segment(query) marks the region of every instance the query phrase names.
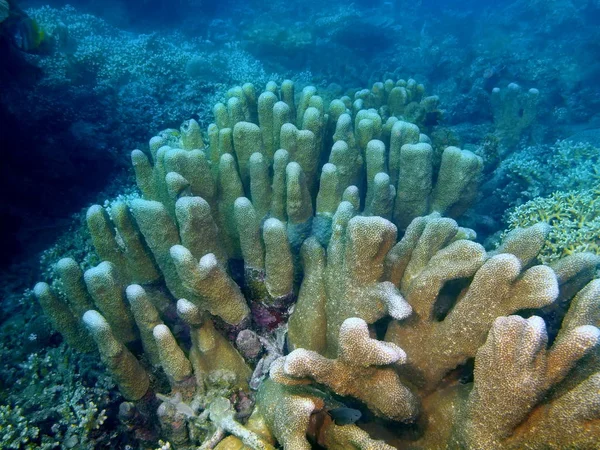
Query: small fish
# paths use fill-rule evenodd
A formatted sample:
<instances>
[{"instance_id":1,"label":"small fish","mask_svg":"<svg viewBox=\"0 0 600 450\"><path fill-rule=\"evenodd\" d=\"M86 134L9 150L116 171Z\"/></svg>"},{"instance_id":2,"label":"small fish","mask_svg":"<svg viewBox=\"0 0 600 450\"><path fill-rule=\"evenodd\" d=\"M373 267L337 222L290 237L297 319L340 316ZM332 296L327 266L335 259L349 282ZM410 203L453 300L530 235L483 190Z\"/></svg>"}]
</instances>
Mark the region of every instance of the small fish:
<instances>
[{"instance_id":1,"label":"small fish","mask_svg":"<svg viewBox=\"0 0 600 450\"><path fill-rule=\"evenodd\" d=\"M346 425L353 424L361 418L362 414L359 410L351 408L345 407L337 407L339 408L334 408L327 411L330 416L333 420L336 425Z\"/></svg>"},{"instance_id":2,"label":"small fish","mask_svg":"<svg viewBox=\"0 0 600 450\"><path fill-rule=\"evenodd\" d=\"M38 51L44 42L46 37L44 31L38 26L37 22L30 17L22 10L15 5L13 1L0 0L0 36L6 37L16 49L29 53Z\"/></svg>"},{"instance_id":3,"label":"small fish","mask_svg":"<svg viewBox=\"0 0 600 450\"><path fill-rule=\"evenodd\" d=\"M37 50L44 40L45 35L34 20L27 16L23 16L18 19L11 22L9 26L9 32L12 38L12 41L16 48L25 52L33 52Z\"/></svg>"}]
</instances>

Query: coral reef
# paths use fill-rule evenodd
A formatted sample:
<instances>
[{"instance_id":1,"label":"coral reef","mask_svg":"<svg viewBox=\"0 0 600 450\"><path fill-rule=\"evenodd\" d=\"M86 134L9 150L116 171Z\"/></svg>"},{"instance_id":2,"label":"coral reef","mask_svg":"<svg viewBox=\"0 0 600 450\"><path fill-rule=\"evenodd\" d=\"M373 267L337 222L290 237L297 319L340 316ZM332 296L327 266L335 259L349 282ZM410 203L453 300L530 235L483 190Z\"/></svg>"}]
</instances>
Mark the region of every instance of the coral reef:
<instances>
[{"instance_id":1,"label":"coral reef","mask_svg":"<svg viewBox=\"0 0 600 450\"><path fill-rule=\"evenodd\" d=\"M28 11L55 43L56 50L49 55L33 57L34 61L44 72L44 76L29 95L32 102L50 89L65 89L75 105L80 102L82 88L89 91L88 96L108 96L118 109L113 111L113 119L107 118L106 123L92 124L88 109L76 111L69 107L68 113L75 115L71 120L85 127L92 127L88 132L96 136L109 134L117 135L121 141L126 135L134 139L125 144L132 148L139 144L149 124L155 129L164 128L167 124L179 122L181 116L201 115L203 120L209 120L210 108L216 99L207 95L220 95L225 85L251 80L256 83L264 84L269 78L261 64L241 49L236 47L217 49L203 38L185 39L177 32L132 35L95 16L79 13L72 5L59 9L46 6ZM122 120L130 124L126 130L118 128Z\"/></svg>"},{"instance_id":2,"label":"coral reef","mask_svg":"<svg viewBox=\"0 0 600 450\"><path fill-rule=\"evenodd\" d=\"M13 52L6 53L6 38L14 32L3 28L0 38L0 51L5 62L0 71L0 120L3 130L3 147L28 149L20 152L12 152L10 160L0 168L3 191L8 199L21 199L4 203L0 214L9 231L1 237L3 247L11 250L0 255L2 265L15 255L43 251L68 225L67 217L94 201L97 193L116 180L129 186L131 182L125 173L128 168L128 151L146 142L149 123L156 131L180 123L182 117L194 117L205 126L210 121L212 106L230 85L247 81L263 84L270 79L262 63L234 42L217 45L203 36L184 37L179 30L162 26L146 30L117 28L109 13L111 1L106 6L104 18L85 13L96 6L92 3L84 10L71 5L61 7L43 6L26 10L44 31L49 45L47 51L10 58ZM66 201L55 202L58 196Z\"/></svg>"},{"instance_id":3,"label":"coral reef","mask_svg":"<svg viewBox=\"0 0 600 450\"><path fill-rule=\"evenodd\" d=\"M15 250L47 247L49 239L57 235L56 218L63 218L92 200L87 194L100 189L125 163L121 149L138 147L146 138L146 130L172 127L184 117L195 117L204 127L210 118L212 104L230 84L250 81L262 86L274 72L305 83L336 89L409 73L438 94L445 108L444 120L454 134L453 145L463 148L463 143L474 143L493 132L492 90L513 82L524 87L536 87L540 91L536 132L542 129L553 139L598 126L598 65L595 58L599 30L594 26L600 10L594 2L555 1L552 12L537 10L539 3L515 0L502 5L448 5L431 8L427 1L409 4L394 2L314 2L297 4L277 0L264 5L256 2L177 2L173 6L162 0L132 4L119 0L107 0L102 8L87 0L78 0L63 8L43 7L26 10L45 30L51 45L46 54L23 56L31 66L26 72L9 61L0 72L4 88L0 94L0 121L7 124L9 146L30 147L39 158L19 157L24 152L14 152L11 170L1 172L9 198L28 199L10 203L2 218L11 231L6 238ZM66 190L71 201L49 207L57 194L64 197ZM18 183L30 175L48 188L40 191L35 183ZM504 13L489 13L496 6Z\"/></svg>"},{"instance_id":4,"label":"coral reef","mask_svg":"<svg viewBox=\"0 0 600 450\"><path fill-rule=\"evenodd\" d=\"M599 186L592 188L593 189L564 192L557 191L548 197L538 197L508 211L507 216L508 228L527 227L538 222L545 222L552 226L539 256L540 262L549 263L569 254L585 252L600 254L599 241L599 223L600 213L598 203L600 196Z\"/></svg>"},{"instance_id":5,"label":"coral reef","mask_svg":"<svg viewBox=\"0 0 600 450\"><path fill-rule=\"evenodd\" d=\"M482 187L482 191L498 199L498 208L503 210L534 198L546 196L556 191L569 191L589 188L598 178L598 167L600 151L597 147L589 143L569 140L558 141L553 145L541 145L519 149L500 161L492 176Z\"/></svg>"},{"instance_id":6,"label":"coral reef","mask_svg":"<svg viewBox=\"0 0 600 450\"><path fill-rule=\"evenodd\" d=\"M106 374L96 357L88 354L81 354L63 344L48 351L30 354L27 360L17 369L6 368L2 370L3 384L14 386L10 393L2 398L2 406L0 410L0 447L8 449L53 449L61 446L65 448L94 448L98 446L121 445L127 440L115 438L113 429L121 397L115 390L115 386L110 376ZM3 345L1 349L3 360L8 362L11 351ZM20 394L22 386L26 388L25 395Z\"/></svg>"},{"instance_id":7,"label":"coral reef","mask_svg":"<svg viewBox=\"0 0 600 450\"><path fill-rule=\"evenodd\" d=\"M578 448L592 448L598 437L599 424L596 405L598 320L594 311L598 304L598 279L590 281L600 260L590 253L569 257L553 268L533 264L549 229L542 225L516 230L506 237L503 247L488 255L477 243L463 239L454 221L433 216L415 219L398 245L386 255L389 269L387 278L398 284L400 293L414 311L407 319L390 321L384 342L369 339L365 322L358 318L347 319L340 329L340 355L337 360L330 360L312 351L296 349L271 367L271 379L285 387L282 393L266 382L259 393L258 409L272 425L274 434L286 448L311 448L304 434L327 446L320 433L328 433L327 428L314 430L302 418L323 408L311 392L302 390L311 380L332 388L337 394L359 398L374 414L416 423L413 427L396 425L396 438L387 441L398 448L408 444L412 448L522 448L524 444L537 448L560 448L574 444ZM545 320L535 316L525 318L508 314L542 308L560 299L567 303L576 292L558 334L549 348ZM390 409L381 411L369 396L371 382L376 386L392 360L402 363L380 389L378 397ZM560 414L567 417L575 431L566 436L552 424ZM361 366L356 369L344 362L350 353ZM475 365L472 381L464 367L470 359ZM262 407L273 403L266 396L279 396L278 408ZM298 400L299 395L313 404L309 409ZM583 404L581 414L572 407L574 401ZM300 414L300 418L286 421L285 431L280 421ZM367 373L369 381L364 385L363 375ZM404 409L395 409L395 405L404 405ZM365 444L355 448L372 448Z\"/></svg>"},{"instance_id":8,"label":"coral reef","mask_svg":"<svg viewBox=\"0 0 600 450\"><path fill-rule=\"evenodd\" d=\"M302 274L298 257L304 241L314 232L314 245L336 245L340 271L330 282L339 286L338 303L358 295L369 295L380 304L378 313L368 313L370 324L388 312L400 320L411 310L398 299L391 283L377 283L384 265L371 259L368 241L361 244L365 230L370 230L373 245L382 237L388 249L396 242L396 226L382 217L350 218L364 203L368 214L383 214L402 226L419 214L433 210L461 213L473 199L480 161L471 153L450 147L443 152L438 178L444 185L433 185L432 148L417 126L401 120L408 110L416 117L431 110L422 88L413 81L386 82L356 93L354 101L347 97L332 102L325 115L323 101L312 87L304 88L296 105L293 82L285 81L280 88L271 82L260 96L250 84L230 90L227 105L220 103L214 107L216 123L208 128L209 147L203 151L200 128L194 120L186 121L179 132L166 131L150 141L150 158L138 149L131 154L137 181L145 198L112 203L108 210L96 205L88 209L87 224L96 252L104 262L83 272L72 259L62 259L56 267L61 283L55 286L67 296L67 305L53 295L49 286L40 282L34 291L59 330L81 332L78 319L87 308L98 308L83 313L83 322L99 346L100 353L126 399L142 402L149 395L148 374L125 345L137 339L137 329L148 360L162 367L173 393L180 392L185 402L205 392L205 378L216 372L230 373L231 387L246 388L252 371L218 329L233 335L250 324L265 333L283 323L296 293L293 280ZM163 319L173 326L180 320L189 326L192 348L186 356ZM186 440L180 426L175 430L168 422L179 417L163 404L163 431L181 444ZM341 322L356 315L353 307L341 307L330 322L328 334L337 334ZM228 260L241 257L244 261L244 281L240 288L228 272ZM323 169L317 194L319 162L333 142L333 151ZM353 238L345 245L345 236L334 230L348 221ZM410 185L421 185L417 197L410 192ZM394 372L389 370L382 372L384 385ZM178 299L175 323L174 307L168 296ZM169 294L155 286L163 279ZM366 272L362 265L372 263L374 272Z\"/></svg>"},{"instance_id":9,"label":"coral reef","mask_svg":"<svg viewBox=\"0 0 600 450\"><path fill-rule=\"evenodd\" d=\"M0 398L0 448L276 448L478 448L596 448L598 439L598 289L596 256L598 247L596 211L600 121L599 2L569 0L513 0L502 4L420 1L292 2L178 1L73 0L72 6L28 9L47 34L49 46L41 53L15 58L4 46L10 33L3 27L0 39L0 120L6 152L0 176L6 200L1 207L3 257L46 246L49 238L70 226L60 218L91 202L85 230L70 228L63 239L43 255L40 276L21 266L2 280ZM90 191L115 178L113 191L126 194L105 202ZM335 423L332 410L357 411L363 418L348 426ZM137 181L114 173L128 165L125 151L138 147L131 157ZM415 80L394 81L408 73L438 95L428 96ZM0 0L0 26L7 26L7 1ZM36 279L45 280L21 297L7 291L34 286ZM165 129L146 146L147 130ZM501 219L509 206L507 232L500 234ZM287 75L297 82L269 83Z\"/></svg>"},{"instance_id":10,"label":"coral reef","mask_svg":"<svg viewBox=\"0 0 600 450\"><path fill-rule=\"evenodd\" d=\"M542 223L512 231L497 250L488 253L474 241L475 233L447 216L459 217L474 202L483 161L473 153L447 146L436 165L430 140L414 123L435 109L415 80L386 81L326 103L311 85L297 94L289 79L280 85L270 81L260 96L251 83L230 89L225 102L214 105L215 123L208 127L206 147L197 121L186 120L179 131L167 130L151 139L148 152L132 151L136 180L143 197L114 202L107 209L95 204L88 210L87 225L97 254L103 262L83 272L72 258L62 259L56 266L60 284L39 283L33 291L60 333L77 344L84 324L126 402L121 405L120 420L150 444L158 433L173 448L203 447L269 449L277 442L288 449L309 449L314 441L327 448L391 448L405 441L418 448L515 448L529 438L528 429L545 428L533 441L540 448L555 445L557 429L548 424L574 401L589 406L569 419L578 433L571 438L584 447L598 438L598 415L593 409L597 367L593 357L599 337L597 317L586 313L600 301L593 275L599 259L590 254L568 256L552 267L536 264L550 228ZM550 348L543 318L511 315L552 306L558 298L568 313ZM337 425L327 412L345 404L355 405L368 414L363 424ZM383 432L386 423L396 423L393 437ZM287 330L287 348L278 337ZM467 367L474 361L473 381Z\"/></svg>"}]
</instances>

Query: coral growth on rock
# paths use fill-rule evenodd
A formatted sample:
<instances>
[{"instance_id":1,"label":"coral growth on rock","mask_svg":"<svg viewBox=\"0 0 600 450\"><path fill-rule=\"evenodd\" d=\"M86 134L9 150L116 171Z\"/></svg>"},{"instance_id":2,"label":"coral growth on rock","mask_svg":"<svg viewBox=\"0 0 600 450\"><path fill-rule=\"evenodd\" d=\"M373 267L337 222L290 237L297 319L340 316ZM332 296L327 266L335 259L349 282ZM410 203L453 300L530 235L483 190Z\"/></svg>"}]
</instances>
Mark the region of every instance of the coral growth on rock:
<instances>
[{"instance_id":1,"label":"coral growth on rock","mask_svg":"<svg viewBox=\"0 0 600 450\"><path fill-rule=\"evenodd\" d=\"M558 191L547 197L538 197L508 211L507 220L510 229L521 227L526 227L538 222L545 222L552 226L548 236L539 256L540 261L548 263L570 254L585 252L600 254L600 185L590 189L585 189L567 192Z\"/></svg>"},{"instance_id":2,"label":"coral growth on rock","mask_svg":"<svg viewBox=\"0 0 600 450\"><path fill-rule=\"evenodd\" d=\"M88 332L125 399L119 418L151 446L159 434L165 448L270 449L278 444L288 449L310 449L313 442L330 449L387 449L409 444L412 448L524 448L592 448L599 438L598 391L599 285L593 278L599 258L590 254L568 256L551 268L536 260L550 230L543 223L511 232L493 253L474 242L475 233L454 221L474 203L483 166L481 158L466 150L448 146L436 161L430 137L421 132L428 116L438 114L437 98L425 96L423 86L411 79L382 82L326 103L311 85L296 94L293 82L269 83L261 94L250 83L230 89L225 102L216 104L205 146L198 122L187 120L179 130L167 130L152 138L147 151L135 150L131 157L141 198L90 208L86 220L96 250L103 262L83 272L75 261L63 258L57 265L60 290L40 282L33 291L55 326L74 345L89 343ZM557 337L549 339L544 320L532 313L559 300L567 312ZM347 406L360 409L365 418L355 424L339 425L328 411ZM559 419L570 424L568 433L552 424Z\"/></svg>"}]
</instances>

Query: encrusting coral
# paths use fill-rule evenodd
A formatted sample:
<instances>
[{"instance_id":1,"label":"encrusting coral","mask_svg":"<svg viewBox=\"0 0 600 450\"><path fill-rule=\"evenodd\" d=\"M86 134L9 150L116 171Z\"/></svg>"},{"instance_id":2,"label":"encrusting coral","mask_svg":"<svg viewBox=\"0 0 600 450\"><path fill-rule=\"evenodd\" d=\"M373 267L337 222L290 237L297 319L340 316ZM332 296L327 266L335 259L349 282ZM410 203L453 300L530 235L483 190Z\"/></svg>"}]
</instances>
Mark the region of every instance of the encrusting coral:
<instances>
[{"instance_id":1,"label":"encrusting coral","mask_svg":"<svg viewBox=\"0 0 600 450\"><path fill-rule=\"evenodd\" d=\"M549 229L544 224L513 231L494 253L473 242L476 234L447 216L458 217L474 202L483 161L472 153L453 147L444 149L439 166L434 161L431 141L409 120L435 113L438 102L413 80L388 81L327 103L311 85L297 95L289 79L279 86L271 81L260 96L251 83L229 90L227 101L214 106L215 123L208 127L206 148L197 122L188 120L177 134L167 130L150 140L149 152L133 151L132 161L142 198L89 208L87 221L96 250L104 262L82 274L74 260L64 259L57 265L63 291L55 294L47 284L39 283L34 291L58 330L70 341L87 329L97 343L102 358L128 402L123 404L121 419L127 426L152 429L159 422L162 435L174 448L269 449L278 443L289 450L309 449L314 442L330 449L390 449L404 442L416 448L519 448L525 441L536 444L531 448L562 448L554 443L567 439L586 449L600 434L600 422L597 408L598 360L598 280L592 280L599 259L589 254L569 256L551 267L535 264ZM567 314L550 348L543 320L526 312L555 304L558 298ZM338 425L327 412L347 404L362 409L366 419L356 424ZM569 421L579 433L560 437L551 421L560 416ZM460 375L474 359L474 380ZM287 330L287 345L277 338Z\"/></svg>"}]
</instances>

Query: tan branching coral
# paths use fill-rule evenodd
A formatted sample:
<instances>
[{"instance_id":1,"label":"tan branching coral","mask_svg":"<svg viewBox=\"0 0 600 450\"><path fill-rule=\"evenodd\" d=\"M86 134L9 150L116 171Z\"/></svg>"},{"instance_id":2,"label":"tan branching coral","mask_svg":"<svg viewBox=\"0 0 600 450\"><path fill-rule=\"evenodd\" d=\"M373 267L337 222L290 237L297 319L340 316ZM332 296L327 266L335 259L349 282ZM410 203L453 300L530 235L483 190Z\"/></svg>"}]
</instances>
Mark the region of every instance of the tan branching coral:
<instances>
[{"instance_id":1,"label":"tan branching coral","mask_svg":"<svg viewBox=\"0 0 600 450\"><path fill-rule=\"evenodd\" d=\"M287 448L302 450L308 450L312 448L306 437L306 434L313 412L320 410L324 407L324 401L319 395L295 386L291 387L285 386L270 380L265 380L258 393L258 399L257 412L264 417L269 427L282 445Z\"/></svg>"},{"instance_id":2,"label":"tan branching coral","mask_svg":"<svg viewBox=\"0 0 600 450\"><path fill-rule=\"evenodd\" d=\"M461 239L452 242L458 232L458 225L450 219L428 217L414 222L404 237L391 252L388 269L400 286L400 290L414 310L414 314L405 323L393 322L388 329L386 340L402 345L408 355L412 381L418 383L427 390L434 389L447 373L473 356L486 337L490 326L497 317L527 308L540 308L554 301L558 294L558 285L553 271L545 266L534 266L524 271L518 257L507 253L489 257L480 245ZM442 305L441 290L447 282L470 278L470 284L456 293L457 299L450 304ZM526 240L521 245L537 245L534 240ZM407 252L408 242L416 244L411 252Z\"/></svg>"},{"instance_id":3,"label":"tan branching coral","mask_svg":"<svg viewBox=\"0 0 600 450\"><path fill-rule=\"evenodd\" d=\"M558 336L549 347L545 322L539 317L533 316L527 319L517 316L499 317L494 323L484 345L478 350L475 360L474 383L447 390L443 397L438 395L430 404L436 405L430 416L430 423L439 423L446 431L431 434L418 443L424 448L448 448L551 449L574 448L591 449L596 447L600 430L600 411L598 407L599 364L598 359L600 338L598 308L600 301L600 285L597 279L587 284L573 299ZM452 429L443 424L454 424ZM439 403L447 406L439 409ZM446 414L442 422L440 414Z\"/></svg>"},{"instance_id":4,"label":"tan branching coral","mask_svg":"<svg viewBox=\"0 0 600 450\"><path fill-rule=\"evenodd\" d=\"M255 413L263 417L280 444L286 449L303 450L309 450L313 448L310 442L317 442L326 448L338 450L346 449L369 450L391 450L395 448L382 441L373 439L364 430L353 424L339 426L334 423L327 413L326 404L332 399L321 391L306 385L283 385L268 378L261 386L257 394L257 406Z\"/></svg>"},{"instance_id":5,"label":"tan branching coral","mask_svg":"<svg viewBox=\"0 0 600 450\"><path fill-rule=\"evenodd\" d=\"M324 384L340 395L348 395L361 400L376 414L394 420L409 421L415 418L418 412L418 404L416 398L407 387L403 385L393 367L394 364L404 364L406 354L395 344L371 339L366 322L357 318L349 318L344 321L339 332L339 354L335 360L328 359L315 352L303 349L296 349L272 367L271 376L275 382L297 384L299 380L309 378L320 384Z\"/></svg>"},{"instance_id":6,"label":"tan branching coral","mask_svg":"<svg viewBox=\"0 0 600 450\"><path fill-rule=\"evenodd\" d=\"M329 356L336 356L338 349L338 336L340 327L345 320L352 317L360 318L371 324L388 315L401 320L408 316L411 310L392 283L380 281L383 274L385 256L396 240L396 229L392 223L380 217L352 216L355 211L349 202L341 202L333 221L333 232L327 251L327 259L325 263L317 242L308 240L305 245L306 278L302 285L296 311L291 317L289 326L290 342L293 348L302 347L317 351ZM312 265L318 265L325 270L315 270ZM321 327L324 318L327 328Z\"/></svg>"},{"instance_id":7,"label":"tan branching coral","mask_svg":"<svg viewBox=\"0 0 600 450\"><path fill-rule=\"evenodd\" d=\"M473 235L469 230L462 229L452 220L430 215L413 221L401 241L385 253L385 276L399 286L400 292L414 311L407 319L390 322L386 338L406 350L406 364L400 367L400 380L407 380L419 387L423 411L419 421L426 431L417 448L522 448L529 434L526 427L515 434L518 425L527 418L534 425L539 421L551 430L549 419L562 414L572 419L574 428L586 431L580 438L570 434L569 441L589 442L598 436L597 429L581 422L598 416L589 409L586 418L571 415L562 404L572 406L576 394L584 404L594 405L592 392L585 389L594 385L599 366L592 347L597 343L599 332L589 305L600 301L595 280L574 298L561 331L550 349L546 349L547 340L544 321L540 318L502 317L521 310L542 308L558 298L567 302L593 275L599 260L592 255L576 255L555 265L556 272L548 267L533 265L549 229L544 224L512 232L496 251L488 254L477 244L463 238ZM365 397L366 388L359 383L360 375L355 373L351 378L360 391L358 395L345 390L344 378L334 367L342 360L343 349L340 345L340 358L332 361L315 352L302 349L294 350L272 369L272 377L279 383L304 383L310 379L341 394L356 395L366 403L371 411L378 411ZM327 322L326 306L332 292L319 274L329 256L313 241L307 241L303 250L307 273L302 289L317 294L308 303L320 321ZM440 384L443 378L470 358L475 358L475 383L466 385ZM537 407L546 395L564 384L565 375L573 373L577 362L576 372L582 380L551 407ZM498 370L502 358L510 351L533 355L528 358L508 358L513 362ZM552 440L549 433L535 440L542 449ZM299 314L305 319L307 306L298 301ZM511 364L532 364L531 368L510 366ZM493 340L497 332L503 337L498 341ZM503 385L510 395L502 394ZM330 246L335 246L335 233ZM353 373L351 368L346 368L345 373Z\"/></svg>"},{"instance_id":8,"label":"tan branching coral","mask_svg":"<svg viewBox=\"0 0 600 450\"><path fill-rule=\"evenodd\" d=\"M485 344L478 350L475 362L475 381L466 406L467 414L464 432L468 448L479 449L498 447L513 434L517 426L522 423L533 407L541 401L544 395L553 385L562 380L580 358L584 356L600 340L600 330L593 326L583 326L575 328L557 340L551 348L547 350L547 338L544 321L536 316L526 319L516 316L496 318Z\"/></svg>"},{"instance_id":9,"label":"tan branching coral","mask_svg":"<svg viewBox=\"0 0 600 450\"><path fill-rule=\"evenodd\" d=\"M58 298L47 283L40 282L35 285L33 292L40 305L54 328L60 330L68 344L73 346L81 351L90 351L94 348L90 344L89 337L82 325L65 302Z\"/></svg>"},{"instance_id":10,"label":"tan branching coral","mask_svg":"<svg viewBox=\"0 0 600 450\"><path fill-rule=\"evenodd\" d=\"M206 147L196 121L185 121L179 133L168 129L151 139L148 151L134 150L131 158L142 197L89 208L87 223L101 263L84 273L73 260L63 259L56 265L60 283L37 285L34 291L55 325L74 346L89 330L125 398L128 417L140 412L161 426L161 436L176 448L273 448L275 438L285 449L310 449L313 442L330 449L383 449L406 444L415 448L560 448L588 448L600 436L598 425L598 307L600 289L593 277L599 260L591 255L572 256L548 266L535 265L549 229L544 224L513 231L496 251L490 253L473 241L476 233L443 216L460 216L475 199L482 160L469 152L451 146L443 150L438 173L430 139L418 128L437 113L437 98L424 96L423 87L412 80L386 81L327 103L311 85L296 95L291 81L269 83L260 95L251 83L230 89L224 102L214 106L215 123L209 126ZM330 411L346 407L344 402L361 409L367 422L395 421L391 436L379 434L381 427L334 423ZM531 310L562 316L570 304L557 339ZM552 421L565 421L574 432L558 436ZM254 339L238 341L248 362L232 344L242 331ZM474 360L474 382L468 366ZM288 322L287 347L283 340ZM254 397L249 386L259 387Z\"/></svg>"},{"instance_id":11,"label":"tan branching coral","mask_svg":"<svg viewBox=\"0 0 600 450\"><path fill-rule=\"evenodd\" d=\"M190 302L181 298L177 303L177 314L189 325L192 344L189 354L189 359L193 367L198 387L202 388L204 379L219 371L226 371L233 375L233 385L240 388L247 389L248 380L251 374L250 370L241 356L235 349L232 344L215 329L214 324L208 317L204 317L200 309Z\"/></svg>"},{"instance_id":12,"label":"tan branching coral","mask_svg":"<svg viewBox=\"0 0 600 450\"><path fill-rule=\"evenodd\" d=\"M82 320L96 343L102 360L109 370L114 378L118 386L120 391L127 400L138 400L144 396L148 389L150 381L147 373L135 357L115 336L108 322L97 311L91 310L84 314Z\"/></svg>"}]
</instances>

